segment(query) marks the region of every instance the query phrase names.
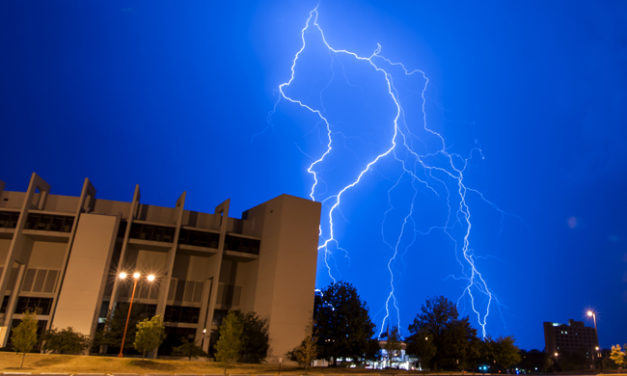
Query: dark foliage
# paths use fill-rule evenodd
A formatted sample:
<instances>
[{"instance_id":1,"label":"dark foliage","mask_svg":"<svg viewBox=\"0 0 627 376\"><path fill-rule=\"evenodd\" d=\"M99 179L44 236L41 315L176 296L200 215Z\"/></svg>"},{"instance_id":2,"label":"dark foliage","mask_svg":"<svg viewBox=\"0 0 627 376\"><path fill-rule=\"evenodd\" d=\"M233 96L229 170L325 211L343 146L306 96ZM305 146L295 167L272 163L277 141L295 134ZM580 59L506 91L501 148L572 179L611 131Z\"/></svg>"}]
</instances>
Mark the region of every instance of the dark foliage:
<instances>
[{"instance_id":1,"label":"dark foliage","mask_svg":"<svg viewBox=\"0 0 627 376\"><path fill-rule=\"evenodd\" d=\"M242 347L240 353L240 361L247 363L259 363L266 358L269 347L269 340L267 320L261 318L253 312L243 314L241 313L238 315L243 325L242 340Z\"/></svg>"},{"instance_id":2,"label":"dark foliage","mask_svg":"<svg viewBox=\"0 0 627 376\"><path fill-rule=\"evenodd\" d=\"M369 317L365 304L360 298L355 288L347 282L339 282L331 284L323 290L321 296L316 296L314 312L314 336L318 339L317 346L319 357L333 360L334 365L337 365L337 357L345 358L349 357L355 360L363 358L369 347L369 342L374 333L373 330L374 326Z\"/></svg>"},{"instance_id":3,"label":"dark foliage","mask_svg":"<svg viewBox=\"0 0 627 376\"><path fill-rule=\"evenodd\" d=\"M62 354L79 354L86 350L89 347L90 343L89 337L77 332L73 331L73 329L68 327L68 328L60 330L52 329L45 334L43 338L44 343L43 347L44 351Z\"/></svg>"},{"instance_id":4,"label":"dark foliage","mask_svg":"<svg viewBox=\"0 0 627 376\"><path fill-rule=\"evenodd\" d=\"M129 304L122 303L114 310L113 315L106 320L104 327L97 331L93 343L95 350L101 346L108 347L110 353L119 350L126 320L128 311ZM125 343L130 346L125 346L125 353L127 349L132 350L131 344L135 342L136 327L137 323L153 315L149 313L140 304L133 305L128 325L127 333Z\"/></svg>"},{"instance_id":5,"label":"dark foliage","mask_svg":"<svg viewBox=\"0 0 627 376\"><path fill-rule=\"evenodd\" d=\"M190 360L194 357L204 357L208 354L204 352L201 347L196 345L193 341L190 341L185 338L182 341L181 345L172 348L172 355L177 356L185 356Z\"/></svg>"},{"instance_id":6,"label":"dark foliage","mask_svg":"<svg viewBox=\"0 0 627 376\"><path fill-rule=\"evenodd\" d=\"M409 353L418 356L422 361L422 366L433 370L444 369L464 369L473 367L473 360L478 358L478 340L476 336L476 330L470 326L468 318L458 319L458 313L454 304L445 297L441 296L436 298L428 299L421 309L421 313L418 314L409 328L411 334L407 339Z\"/></svg>"}]
</instances>

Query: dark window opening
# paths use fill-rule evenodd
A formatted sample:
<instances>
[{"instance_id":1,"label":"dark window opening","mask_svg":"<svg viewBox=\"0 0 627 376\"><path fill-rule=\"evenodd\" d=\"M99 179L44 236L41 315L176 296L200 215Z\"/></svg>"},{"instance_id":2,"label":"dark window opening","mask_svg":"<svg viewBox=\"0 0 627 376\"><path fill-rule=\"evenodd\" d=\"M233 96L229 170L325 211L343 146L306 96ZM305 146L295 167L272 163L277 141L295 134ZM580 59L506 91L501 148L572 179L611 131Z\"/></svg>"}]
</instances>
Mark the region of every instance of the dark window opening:
<instances>
[{"instance_id":1,"label":"dark window opening","mask_svg":"<svg viewBox=\"0 0 627 376\"><path fill-rule=\"evenodd\" d=\"M198 323L200 310L198 307L194 307L178 306L168 305L165 310L164 321L169 322L194 323L192 324Z\"/></svg>"},{"instance_id":2,"label":"dark window opening","mask_svg":"<svg viewBox=\"0 0 627 376\"><path fill-rule=\"evenodd\" d=\"M162 226L144 224L140 223L133 223L131 226L130 237L137 239L145 240L171 243L174 239L174 228Z\"/></svg>"},{"instance_id":3,"label":"dark window opening","mask_svg":"<svg viewBox=\"0 0 627 376\"><path fill-rule=\"evenodd\" d=\"M28 297L24 297L20 296L17 301L15 312L17 314L22 314L28 312L33 312L40 315L48 315L51 309L53 298Z\"/></svg>"},{"instance_id":4,"label":"dark window opening","mask_svg":"<svg viewBox=\"0 0 627 376\"><path fill-rule=\"evenodd\" d=\"M256 239L252 239L239 237L235 236L227 235L225 239L225 249L235 251L249 253L258 255L260 247L260 241Z\"/></svg>"},{"instance_id":5,"label":"dark window opening","mask_svg":"<svg viewBox=\"0 0 627 376\"><path fill-rule=\"evenodd\" d=\"M56 215L33 213L29 213L26 221L25 228L28 229L50 231L71 232L72 226L75 219L71 216Z\"/></svg>"},{"instance_id":6,"label":"dark window opening","mask_svg":"<svg viewBox=\"0 0 627 376\"><path fill-rule=\"evenodd\" d=\"M214 233L210 232L198 231L186 229L181 229L179 236L179 243L203 247L218 248L219 234Z\"/></svg>"},{"instance_id":7,"label":"dark window opening","mask_svg":"<svg viewBox=\"0 0 627 376\"><path fill-rule=\"evenodd\" d=\"M127 221L123 219L121 221L120 219L117 236L119 238L124 238L125 233L127 225Z\"/></svg>"},{"instance_id":8,"label":"dark window opening","mask_svg":"<svg viewBox=\"0 0 627 376\"><path fill-rule=\"evenodd\" d=\"M0 212L0 228L15 228L19 217L19 213L13 212Z\"/></svg>"}]
</instances>

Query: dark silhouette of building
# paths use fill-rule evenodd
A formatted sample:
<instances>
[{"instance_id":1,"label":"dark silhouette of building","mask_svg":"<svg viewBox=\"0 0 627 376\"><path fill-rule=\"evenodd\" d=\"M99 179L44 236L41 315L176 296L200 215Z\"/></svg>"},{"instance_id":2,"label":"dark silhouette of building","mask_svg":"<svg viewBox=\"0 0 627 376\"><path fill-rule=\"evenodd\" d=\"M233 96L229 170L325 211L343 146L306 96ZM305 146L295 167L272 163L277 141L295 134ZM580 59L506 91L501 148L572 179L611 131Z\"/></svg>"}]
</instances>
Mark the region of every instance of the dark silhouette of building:
<instances>
[{"instance_id":1,"label":"dark silhouette of building","mask_svg":"<svg viewBox=\"0 0 627 376\"><path fill-rule=\"evenodd\" d=\"M551 322L544 322L545 351L548 356L555 357L560 357L560 355L573 354L583 355L588 359L592 359L594 354L598 351L598 340L595 328L591 327L586 327L583 322L570 319L568 324L563 324Z\"/></svg>"}]
</instances>

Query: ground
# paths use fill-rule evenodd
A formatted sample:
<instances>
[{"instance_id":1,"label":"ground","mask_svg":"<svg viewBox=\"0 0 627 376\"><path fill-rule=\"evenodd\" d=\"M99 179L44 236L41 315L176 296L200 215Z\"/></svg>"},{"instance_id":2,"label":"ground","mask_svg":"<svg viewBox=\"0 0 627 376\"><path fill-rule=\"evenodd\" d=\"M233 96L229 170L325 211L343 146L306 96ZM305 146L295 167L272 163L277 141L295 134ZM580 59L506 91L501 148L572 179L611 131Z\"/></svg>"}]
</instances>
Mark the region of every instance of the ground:
<instances>
[{"instance_id":1,"label":"ground","mask_svg":"<svg viewBox=\"0 0 627 376\"><path fill-rule=\"evenodd\" d=\"M128 358L46 354L27 354L25 359L23 369L18 369L22 355L9 352L0 352L0 373L9 374L13 373L50 374L58 373L85 374L93 373L102 374L143 374L164 375L168 374L187 375L195 374L200 375L224 375L224 368L218 363L206 360L176 360ZM316 368L307 372L303 369L283 366L279 373L293 375L314 374L350 374L354 376L361 374L383 374L396 375L409 373L397 370L375 370L371 371L360 369L326 369ZM228 369L228 373L235 376L252 375L262 375L267 376L279 374L278 365L262 364L238 364ZM626 373L615 373L611 376L627 376Z\"/></svg>"}]
</instances>

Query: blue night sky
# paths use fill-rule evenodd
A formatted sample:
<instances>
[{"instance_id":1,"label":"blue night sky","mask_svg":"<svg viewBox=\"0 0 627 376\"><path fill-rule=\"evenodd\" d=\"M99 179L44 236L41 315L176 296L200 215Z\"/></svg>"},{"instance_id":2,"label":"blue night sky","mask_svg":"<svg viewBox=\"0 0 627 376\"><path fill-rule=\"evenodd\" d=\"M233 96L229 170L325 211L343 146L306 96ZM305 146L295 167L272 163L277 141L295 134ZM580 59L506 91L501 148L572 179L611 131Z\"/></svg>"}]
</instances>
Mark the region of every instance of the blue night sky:
<instances>
[{"instance_id":1,"label":"blue night sky","mask_svg":"<svg viewBox=\"0 0 627 376\"><path fill-rule=\"evenodd\" d=\"M463 179L472 225L467 252L493 296L485 330L493 337L513 335L521 348L544 348L542 321L585 320L586 308L596 309L601 346L627 341L627 113L627 3L622 1L504 2L394 1L321 1L318 21L330 45L368 58L381 43L381 55L424 72L429 80L422 114L424 79L419 73L409 76L377 57L390 73L403 111L400 120L413 148L428 164L444 168L448 154L458 170L467 158ZM282 193L308 197L314 180L306 169L326 151L328 141L324 122L317 116L280 96L279 85L289 80L292 61L302 45L301 33L315 1L148 2L130 1L84 2L3 1L0 5L0 122L2 129L0 176L8 190L24 190L34 170L51 184L53 194L78 195L85 176L92 180L100 198L130 201L135 184L141 184L143 203L172 207L182 191L188 191L187 209L209 211L226 198L232 199L232 216ZM440 171L430 172L413 162L414 180L398 162L413 160L407 149L378 161L355 187L346 192L333 217L336 242L329 244L327 261L334 277L355 284L379 327L383 319L391 280L386 266L398 243L398 256L391 262L399 315L394 308L385 326L401 324L403 334L427 297L445 295L480 329L465 287L471 272L463 258L464 216L458 213L457 184ZM331 124L334 150L314 168L320 181L314 194L323 204L323 241L330 228L326 218L337 193L358 176L364 165L391 146L396 108L387 90L385 76L363 61L330 52L312 26L304 34L307 45L295 66L294 82L284 88L287 96L320 110ZM322 252L318 264L318 287L323 287L331 281ZM487 296L473 286L478 312L487 311ZM443 155L438 137L424 129L425 118L428 129L441 135L447 145Z\"/></svg>"}]
</instances>

